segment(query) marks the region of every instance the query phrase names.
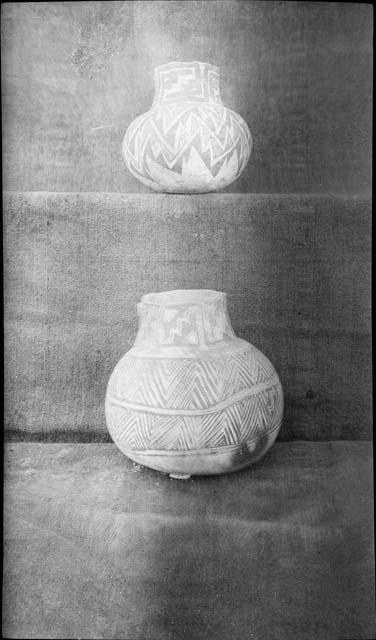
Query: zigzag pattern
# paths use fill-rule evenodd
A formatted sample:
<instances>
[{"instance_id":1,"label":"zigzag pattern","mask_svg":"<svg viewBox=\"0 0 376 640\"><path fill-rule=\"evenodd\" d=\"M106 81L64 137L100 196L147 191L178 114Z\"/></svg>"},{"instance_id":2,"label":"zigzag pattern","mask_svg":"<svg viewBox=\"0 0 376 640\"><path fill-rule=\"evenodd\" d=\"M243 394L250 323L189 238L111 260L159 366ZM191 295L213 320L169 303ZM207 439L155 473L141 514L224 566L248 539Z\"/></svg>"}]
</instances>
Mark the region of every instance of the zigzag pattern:
<instances>
[{"instance_id":1,"label":"zigzag pattern","mask_svg":"<svg viewBox=\"0 0 376 640\"><path fill-rule=\"evenodd\" d=\"M262 390L258 393L215 413L198 416L187 416L177 415L167 416L126 409L112 404L108 397L106 404L106 414L109 430L114 440L122 450L187 450L207 448L214 448L258 440L264 436L275 432L280 428L283 411L283 397L281 387L279 383Z\"/></svg>"},{"instance_id":2,"label":"zigzag pattern","mask_svg":"<svg viewBox=\"0 0 376 640\"><path fill-rule=\"evenodd\" d=\"M127 130L124 140L125 156L130 169L152 181L156 179L158 167L169 176L171 172L180 175L197 168L199 162L201 172L207 172L209 178L224 176L231 171L233 176L241 173L247 162L250 152L250 134L247 126L239 115L220 104L211 103L186 105L182 102L158 106L136 119Z\"/></svg>"},{"instance_id":3,"label":"zigzag pattern","mask_svg":"<svg viewBox=\"0 0 376 640\"><path fill-rule=\"evenodd\" d=\"M230 398L235 394L261 383L268 383L275 373L271 364L265 356L253 346L244 351L224 358L200 359L137 358L127 354L118 364L116 373L109 389L109 393L130 403L162 408L178 409L204 409Z\"/></svg>"}]
</instances>

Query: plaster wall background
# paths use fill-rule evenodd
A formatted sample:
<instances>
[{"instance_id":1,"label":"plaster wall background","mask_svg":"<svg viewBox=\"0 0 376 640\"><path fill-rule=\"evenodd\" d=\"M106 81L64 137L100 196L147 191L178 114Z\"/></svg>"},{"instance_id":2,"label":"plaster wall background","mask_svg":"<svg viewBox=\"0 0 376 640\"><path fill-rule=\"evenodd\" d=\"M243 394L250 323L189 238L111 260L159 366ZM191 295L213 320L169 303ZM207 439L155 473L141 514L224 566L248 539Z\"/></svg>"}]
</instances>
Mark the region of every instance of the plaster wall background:
<instances>
[{"instance_id":1,"label":"plaster wall background","mask_svg":"<svg viewBox=\"0 0 376 640\"><path fill-rule=\"evenodd\" d=\"M136 305L143 293L171 288L215 288L227 292L234 331L260 348L276 366L286 394L286 416L280 439L368 439L371 433L370 227L372 66L372 7L367 4L307 2L195 1L144 1L128 2L2 3L2 95L4 188L9 191L4 200L5 330L6 370L6 427L13 438L106 439L103 402L108 376L121 355L132 345L137 326ZM223 101L246 118L254 138L253 152L245 173L223 193L204 196L161 196L151 193L126 170L121 154L121 141L129 123L152 104L154 66L174 59L199 59L217 64L221 68Z\"/></svg>"},{"instance_id":2,"label":"plaster wall background","mask_svg":"<svg viewBox=\"0 0 376 640\"><path fill-rule=\"evenodd\" d=\"M285 417L279 440L371 439L370 200L359 197L223 194L200 195L32 193L6 195L5 211L6 405L6 426L13 437L95 440L108 437L104 415L104 397L109 375L120 358L133 344L138 324L136 304L146 292L185 288L211 288L227 292L230 317L236 334L254 344L273 362L281 379L285 396Z\"/></svg>"},{"instance_id":3,"label":"plaster wall background","mask_svg":"<svg viewBox=\"0 0 376 640\"><path fill-rule=\"evenodd\" d=\"M221 91L224 103L239 112L249 124L254 144L250 163L241 178L226 189L232 192L369 194L371 189L372 43L372 5L359 3L249 1L245 0L167 1L144 0L131 2L31 2L2 4L3 147L4 185L7 190L28 191L61 191L148 192L126 169L121 154L121 140L130 122L150 107L153 96L153 70L155 66L173 60L197 59L219 65L221 74Z\"/></svg>"}]
</instances>

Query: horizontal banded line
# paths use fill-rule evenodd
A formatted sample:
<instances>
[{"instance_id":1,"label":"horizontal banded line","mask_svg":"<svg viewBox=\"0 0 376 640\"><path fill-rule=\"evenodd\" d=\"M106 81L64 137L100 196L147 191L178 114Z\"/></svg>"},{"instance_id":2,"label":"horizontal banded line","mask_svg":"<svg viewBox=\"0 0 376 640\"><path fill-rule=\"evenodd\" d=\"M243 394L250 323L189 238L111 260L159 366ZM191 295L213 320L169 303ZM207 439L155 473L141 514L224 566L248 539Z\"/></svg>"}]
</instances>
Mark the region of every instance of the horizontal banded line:
<instances>
[{"instance_id":1,"label":"horizontal banded line","mask_svg":"<svg viewBox=\"0 0 376 640\"><path fill-rule=\"evenodd\" d=\"M227 399L210 407L203 409L187 409L156 407L127 402L127 401L112 395L107 397L109 402L117 406L136 411L168 415L194 416L211 414L226 408L231 405L248 397L254 395L275 385L280 384L278 376L273 376L269 381L260 383L248 389L241 391Z\"/></svg>"},{"instance_id":2,"label":"horizontal banded line","mask_svg":"<svg viewBox=\"0 0 376 640\"><path fill-rule=\"evenodd\" d=\"M147 449L126 449L120 445L122 451L125 455L135 453L141 454L145 456L176 456L178 455L187 456L214 454L218 452L223 453L229 453L245 446L250 446L258 442L263 435L271 436L281 428L282 422L282 417L273 428L267 431L259 433L258 437L250 440L242 441L241 440L235 444L207 448L193 449L159 449L155 450Z\"/></svg>"}]
</instances>

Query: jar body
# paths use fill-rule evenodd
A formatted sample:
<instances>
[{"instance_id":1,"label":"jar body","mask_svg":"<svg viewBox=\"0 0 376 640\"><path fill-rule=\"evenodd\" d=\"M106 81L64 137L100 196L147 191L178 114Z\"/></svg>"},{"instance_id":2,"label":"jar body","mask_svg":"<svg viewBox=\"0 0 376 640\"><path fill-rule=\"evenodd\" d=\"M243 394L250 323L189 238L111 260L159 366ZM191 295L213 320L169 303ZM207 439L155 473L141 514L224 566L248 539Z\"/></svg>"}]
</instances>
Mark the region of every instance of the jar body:
<instances>
[{"instance_id":1,"label":"jar body","mask_svg":"<svg viewBox=\"0 0 376 640\"><path fill-rule=\"evenodd\" d=\"M283 410L283 396L280 381L271 363L258 349L234 335L227 313L225 294L206 290L169 292L145 295L144 299L172 298L172 305L141 303L141 319L139 332L134 347L123 357L115 368L108 385L106 400L106 418L109 431L114 441L124 454L136 462L160 471L180 476L226 473L238 470L259 460L273 443L281 426ZM191 301L177 305L175 301L188 297Z\"/></svg>"},{"instance_id":2,"label":"jar body","mask_svg":"<svg viewBox=\"0 0 376 640\"><path fill-rule=\"evenodd\" d=\"M123 143L123 153L128 169L144 184L157 191L171 193L200 193L213 191L226 187L239 177L246 165L251 151L251 136L247 125L241 116L223 105L219 92L219 78L218 69L212 65L198 62L172 63L155 68L155 98L151 109L134 120L126 132Z\"/></svg>"}]
</instances>

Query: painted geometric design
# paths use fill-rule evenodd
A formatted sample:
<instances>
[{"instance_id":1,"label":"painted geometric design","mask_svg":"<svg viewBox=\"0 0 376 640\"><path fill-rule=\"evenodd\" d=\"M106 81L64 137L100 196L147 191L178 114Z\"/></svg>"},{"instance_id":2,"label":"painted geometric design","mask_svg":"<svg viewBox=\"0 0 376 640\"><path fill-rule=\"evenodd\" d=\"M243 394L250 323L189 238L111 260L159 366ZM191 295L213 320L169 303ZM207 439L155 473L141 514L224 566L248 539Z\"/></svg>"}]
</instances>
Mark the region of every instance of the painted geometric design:
<instances>
[{"instance_id":1,"label":"painted geometric design","mask_svg":"<svg viewBox=\"0 0 376 640\"><path fill-rule=\"evenodd\" d=\"M217 68L201 63L171 63L156 70L156 97L151 110L137 118L128 128L123 143L123 152L129 170L143 183L158 191L183 192L211 191L226 186L235 180L244 170L251 151L251 137L248 127L240 115L224 107L220 98L218 73Z\"/></svg>"},{"instance_id":2,"label":"painted geometric design","mask_svg":"<svg viewBox=\"0 0 376 640\"><path fill-rule=\"evenodd\" d=\"M141 358L125 355L117 366L116 373L110 382L109 394L130 403L154 407L181 410L190 410L205 409L218 403L229 399L236 394L260 384L270 382L275 374L273 367L266 357L253 346L243 352L230 355L224 358L198 359Z\"/></svg>"},{"instance_id":3,"label":"painted geometric design","mask_svg":"<svg viewBox=\"0 0 376 640\"><path fill-rule=\"evenodd\" d=\"M138 307L141 322L135 345L117 364L109 381L106 399L106 417L108 428L115 442L123 452L168 451L194 451L202 449L215 449L253 443L262 444L262 449L273 442L281 425L283 410L283 393L278 377L271 363L257 348L234 335L228 315L225 294L209 290L177 290L145 295Z\"/></svg>"},{"instance_id":4,"label":"painted geometric design","mask_svg":"<svg viewBox=\"0 0 376 640\"><path fill-rule=\"evenodd\" d=\"M156 358L136 357L126 354L118 364L109 382L106 405L106 415L109 429L113 438L120 448L131 450L157 449L178 450L218 447L256 440L280 428L283 410L283 398L282 389L273 367L267 358L258 350L251 345L242 352L221 358L191 359ZM245 397L238 399L235 395L243 393ZM224 402L226 406L215 407Z\"/></svg>"},{"instance_id":5,"label":"painted geometric design","mask_svg":"<svg viewBox=\"0 0 376 640\"><path fill-rule=\"evenodd\" d=\"M163 103L181 100L187 101L190 100L208 102L221 103L219 87L219 75L218 68L211 64L194 61L195 62L173 62L162 65L156 68L154 73L155 95L153 106Z\"/></svg>"},{"instance_id":6,"label":"painted geometric design","mask_svg":"<svg viewBox=\"0 0 376 640\"><path fill-rule=\"evenodd\" d=\"M139 179L155 189L190 189L191 185L197 190L204 187L221 188L233 182L244 170L250 154L250 136L248 128L243 119L237 114L221 105L207 104L208 105L175 103L157 107L136 119L127 130L123 145L124 154L129 170Z\"/></svg>"},{"instance_id":7,"label":"painted geometric design","mask_svg":"<svg viewBox=\"0 0 376 640\"><path fill-rule=\"evenodd\" d=\"M112 404L110 399L107 400L106 413L109 429L114 440L122 450L187 450L207 448L214 448L258 440L277 431L281 425L283 409L283 396L280 384L276 383L243 400L234 403L224 409L214 413L191 416L181 415L162 415L128 409Z\"/></svg>"},{"instance_id":8,"label":"painted geometric design","mask_svg":"<svg viewBox=\"0 0 376 640\"><path fill-rule=\"evenodd\" d=\"M210 304L190 305L169 307L138 303L138 312L141 318L140 326L135 344L150 345L154 344L165 345L192 345L209 344L235 336L226 312L226 302L223 297Z\"/></svg>"}]
</instances>

